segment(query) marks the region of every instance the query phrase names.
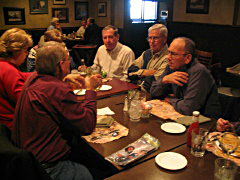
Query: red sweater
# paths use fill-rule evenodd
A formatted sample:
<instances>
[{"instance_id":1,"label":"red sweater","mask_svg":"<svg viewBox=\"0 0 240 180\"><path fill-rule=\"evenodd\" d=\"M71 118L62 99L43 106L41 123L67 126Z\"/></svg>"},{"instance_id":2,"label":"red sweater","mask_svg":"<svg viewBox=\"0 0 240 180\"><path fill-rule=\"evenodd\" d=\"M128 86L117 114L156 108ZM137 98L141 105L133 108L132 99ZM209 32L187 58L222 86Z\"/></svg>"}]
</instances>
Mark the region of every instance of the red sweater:
<instances>
[{"instance_id":1,"label":"red sweater","mask_svg":"<svg viewBox=\"0 0 240 180\"><path fill-rule=\"evenodd\" d=\"M6 124L11 130L12 126L12 123L14 112L15 107L25 81L30 74L31 73L24 73L18 70L16 66L13 64L5 60L0 58L0 123Z\"/></svg>"},{"instance_id":2,"label":"red sweater","mask_svg":"<svg viewBox=\"0 0 240 180\"><path fill-rule=\"evenodd\" d=\"M30 151L34 154L38 161L44 163L57 161L66 157L70 151L70 148L65 137L63 136L68 135L67 137L74 132L85 134L91 133L94 129L96 124L96 92L92 91L86 91L85 100L84 102L79 102L68 84L59 80L55 77L48 75L38 75L37 73L33 73L28 79L25 84L25 86L16 107L12 132L12 139L18 147Z\"/></svg>"}]
</instances>

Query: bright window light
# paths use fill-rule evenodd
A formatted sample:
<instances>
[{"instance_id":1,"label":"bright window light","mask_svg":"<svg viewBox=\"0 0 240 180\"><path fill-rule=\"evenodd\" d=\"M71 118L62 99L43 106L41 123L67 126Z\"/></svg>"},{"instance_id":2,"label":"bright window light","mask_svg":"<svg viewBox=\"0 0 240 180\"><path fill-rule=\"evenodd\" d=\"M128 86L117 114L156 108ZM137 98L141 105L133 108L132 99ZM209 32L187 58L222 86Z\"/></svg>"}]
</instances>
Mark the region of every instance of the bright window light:
<instances>
[{"instance_id":1,"label":"bright window light","mask_svg":"<svg viewBox=\"0 0 240 180\"><path fill-rule=\"evenodd\" d=\"M157 5L158 5L157 1L135 0L130 0L130 18L132 19L133 23L141 23L154 22L157 18Z\"/></svg>"}]
</instances>

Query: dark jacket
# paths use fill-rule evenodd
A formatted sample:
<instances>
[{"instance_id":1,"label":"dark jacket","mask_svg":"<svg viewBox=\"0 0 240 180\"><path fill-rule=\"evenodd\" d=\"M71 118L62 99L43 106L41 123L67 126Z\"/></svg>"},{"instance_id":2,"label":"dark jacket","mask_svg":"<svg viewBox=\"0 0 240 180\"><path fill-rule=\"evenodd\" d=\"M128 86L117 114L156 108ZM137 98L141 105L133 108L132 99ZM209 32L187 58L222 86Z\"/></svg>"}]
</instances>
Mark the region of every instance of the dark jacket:
<instances>
[{"instance_id":1,"label":"dark jacket","mask_svg":"<svg viewBox=\"0 0 240 180\"><path fill-rule=\"evenodd\" d=\"M169 95L169 94L173 93L174 97L170 97L170 103L174 108L178 112L184 115L192 115L192 111L199 111L202 115L213 118L219 118L221 114L221 108L217 91L216 85L214 80L210 73L204 65L200 64L197 60L193 60L187 65L178 70L179 71L188 72L188 82L182 86L174 84L162 84L163 77L174 72L174 71L169 68L169 65L157 81L153 82L150 92L152 98L158 98L163 99Z\"/></svg>"},{"instance_id":2,"label":"dark jacket","mask_svg":"<svg viewBox=\"0 0 240 180\"><path fill-rule=\"evenodd\" d=\"M50 176L45 171L35 158L32 153L24 150L22 150L14 146L10 141L11 132L10 131L5 125L1 124L0 125L0 179L3 180L17 179L32 180L51 180Z\"/></svg>"},{"instance_id":3,"label":"dark jacket","mask_svg":"<svg viewBox=\"0 0 240 180\"><path fill-rule=\"evenodd\" d=\"M100 41L101 43L101 38L100 29L98 25L94 23L92 24L86 28L84 35L84 40L85 40L87 44L99 45Z\"/></svg>"}]
</instances>

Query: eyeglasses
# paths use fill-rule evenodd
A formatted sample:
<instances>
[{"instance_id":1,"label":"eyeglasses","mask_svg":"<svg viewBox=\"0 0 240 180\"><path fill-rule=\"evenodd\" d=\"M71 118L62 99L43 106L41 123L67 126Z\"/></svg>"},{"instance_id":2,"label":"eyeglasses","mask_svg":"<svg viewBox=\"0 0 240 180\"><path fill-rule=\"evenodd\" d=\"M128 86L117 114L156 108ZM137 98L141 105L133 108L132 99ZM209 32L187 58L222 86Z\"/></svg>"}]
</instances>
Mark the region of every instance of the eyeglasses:
<instances>
[{"instance_id":1,"label":"eyeglasses","mask_svg":"<svg viewBox=\"0 0 240 180\"><path fill-rule=\"evenodd\" d=\"M157 36L153 36L151 37L147 37L146 40L149 41L149 40L156 41L160 39L161 38Z\"/></svg>"},{"instance_id":2,"label":"eyeglasses","mask_svg":"<svg viewBox=\"0 0 240 180\"><path fill-rule=\"evenodd\" d=\"M189 54L189 53L180 54L170 51L168 51L168 54L172 56L178 56L182 55L185 56Z\"/></svg>"}]
</instances>

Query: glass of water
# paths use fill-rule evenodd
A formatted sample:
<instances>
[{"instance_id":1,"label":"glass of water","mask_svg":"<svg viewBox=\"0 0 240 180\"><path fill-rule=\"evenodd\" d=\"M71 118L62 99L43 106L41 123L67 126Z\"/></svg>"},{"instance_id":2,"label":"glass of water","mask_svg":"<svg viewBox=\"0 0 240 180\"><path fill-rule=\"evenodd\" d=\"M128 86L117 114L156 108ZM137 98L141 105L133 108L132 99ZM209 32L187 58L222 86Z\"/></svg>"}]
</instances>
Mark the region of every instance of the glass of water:
<instances>
[{"instance_id":1,"label":"glass of water","mask_svg":"<svg viewBox=\"0 0 240 180\"><path fill-rule=\"evenodd\" d=\"M238 167L234 162L223 158L219 158L215 160L215 167L214 176L214 180L234 180L235 178L235 177Z\"/></svg>"},{"instance_id":2,"label":"glass of water","mask_svg":"<svg viewBox=\"0 0 240 180\"><path fill-rule=\"evenodd\" d=\"M130 102L129 111L128 111L130 119L130 121L132 121L136 122L140 121L140 120L142 113L141 100L139 99L132 99Z\"/></svg>"},{"instance_id":3,"label":"glass of water","mask_svg":"<svg viewBox=\"0 0 240 180\"><path fill-rule=\"evenodd\" d=\"M203 157L205 153L205 148L207 137L206 137L208 134L208 130L203 128L194 128L192 131L192 141L191 154L196 157Z\"/></svg>"}]
</instances>

